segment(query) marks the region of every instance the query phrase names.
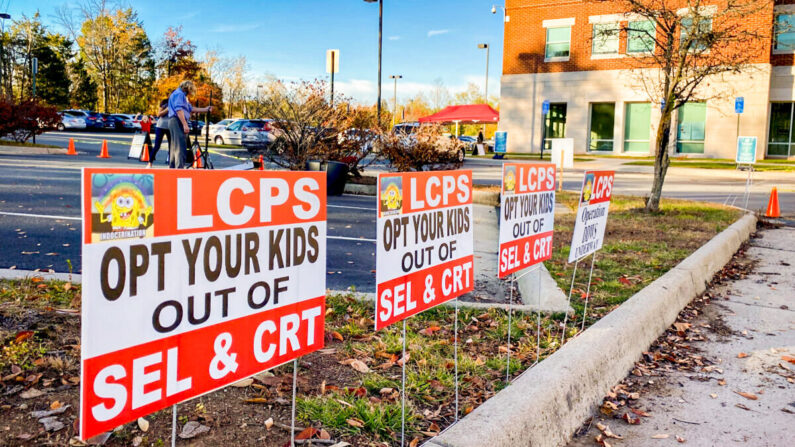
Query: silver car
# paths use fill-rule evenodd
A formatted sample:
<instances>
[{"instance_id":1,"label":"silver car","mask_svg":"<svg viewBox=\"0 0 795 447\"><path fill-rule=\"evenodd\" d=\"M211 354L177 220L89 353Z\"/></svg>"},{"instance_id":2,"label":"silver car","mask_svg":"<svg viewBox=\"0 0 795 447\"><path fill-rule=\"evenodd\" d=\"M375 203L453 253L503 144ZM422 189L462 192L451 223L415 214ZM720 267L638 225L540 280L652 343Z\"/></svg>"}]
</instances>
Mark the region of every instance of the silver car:
<instances>
[{"instance_id":1,"label":"silver car","mask_svg":"<svg viewBox=\"0 0 795 447\"><path fill-rule=\"evenodd\" d=\"M81 112L77 112L63 111L65 112L58 112L61 117L61 122L57 126L57 130L61 131L65 131L66 129L75 130L82 130L86 129L86 125L85 114Z\"/></svg>"},{"instance_id":2,"label":"silver car","mask_svg":"<svg viewBox=\"0 0 795 447\"><path fill-rule=\"evenodd\" d=\"M210 125L209 130L209 134L210 138L214 143L219 144L233 144L228 142L228 136L225 141L223 132L225 131L228 126L237 121L242 120L239 118L231 118L229 119L225 119L218 122Z\"/></svg>"}]
</instances>

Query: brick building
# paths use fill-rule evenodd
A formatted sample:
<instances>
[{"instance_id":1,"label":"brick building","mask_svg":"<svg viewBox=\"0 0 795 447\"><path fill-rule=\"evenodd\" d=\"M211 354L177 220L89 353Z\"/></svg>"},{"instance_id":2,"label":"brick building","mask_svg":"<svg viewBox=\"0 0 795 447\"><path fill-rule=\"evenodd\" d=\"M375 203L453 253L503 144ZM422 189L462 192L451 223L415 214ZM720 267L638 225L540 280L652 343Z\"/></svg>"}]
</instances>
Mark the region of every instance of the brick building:
<instances>
[{"instance_id":1,"label":"brick building","mask_svg":"<svg viewBox=\"0 0 795 447\"><path fill-rule=\"evenodd\" d=\"M638 68L637 59L651 48L641 33L626 32L628 22L634 30L653 25L623 11L621 1L603 0L506 0L503 74L501 79L500 130L509 131L508 152L538 152L543 138L572 138L576 153L590 152L635 155L653 155L656 129L660 116L660 103L653 104L641 81L641 71L654 68ZM699 91L697 100L686 104L675 112L669 149L671 155L734 158L738 121L734 108L735 97L744 97L744 111L739 118L739 135L758 137L758 158L795 157L795 13L795 0L777 0L764 3L758 11L743 19L743 25L763 31L772 38L759 41L757 47L737 49L752 52L748 69L739 74L726 74L709 79ZM717 11L722 2L704 0L701 7ZM543 101L550 101L549 114L542 116Z\"/></svg>"}]
</instances>

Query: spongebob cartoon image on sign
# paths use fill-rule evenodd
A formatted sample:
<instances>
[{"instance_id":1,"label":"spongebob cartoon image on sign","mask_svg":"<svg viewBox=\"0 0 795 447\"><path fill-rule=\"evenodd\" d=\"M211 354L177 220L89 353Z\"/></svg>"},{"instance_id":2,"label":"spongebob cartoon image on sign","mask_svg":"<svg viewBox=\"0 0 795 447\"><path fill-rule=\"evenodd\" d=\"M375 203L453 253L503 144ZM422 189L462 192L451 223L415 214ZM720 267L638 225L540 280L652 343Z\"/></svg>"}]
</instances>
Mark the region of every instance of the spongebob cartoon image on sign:
<instances>
[{"instance_id":1,"label":"spongebob cartoon image on sign","mask_svg":"<svg viewBox=\"0 0 795 447\"><path fill-rule=\"evenodd\" d=\"M585 178L583 185L581 199L580 203L589 203L591 199L593 191L594 175L593 173L588 173Z\"/></svg>"},{"instance_id":2,"label":"spongebob cartoon image on sign","mask_svg":"<svg viewBox=\"0 0 795 447\"><path fill-rule=\"evenodd\" d=\"M516 180L516 166L506 166L505 169L503 183L504 188L504 192L509 193L515 192Z\"/></svg>"},{"instance_id":3,"label":"spongebob cartoon image on sign","mask_svg":"<svg viewBox=\"0 0 795 447\"><path fill-rule=\"evenodd\" d=\"M402 210L403 202L403 198L402 177L387 177L382 180L381 185L381 190L379 196L380 209L381 215L400 214Z\"/></svg>"},{"instance_id":4,"label":"spongebob cartoon image on sign","mask_svg":"<svg viewBox=\"0 0 795 447\"><path fill-rule=\"evenodd\" d=\"M91 193L93 207L91 211L92 227L92 242L135 238L152 237L154 233L154 189L153 176L148 174L93 174L91 180Z\"/></svg>"}]
</instances>

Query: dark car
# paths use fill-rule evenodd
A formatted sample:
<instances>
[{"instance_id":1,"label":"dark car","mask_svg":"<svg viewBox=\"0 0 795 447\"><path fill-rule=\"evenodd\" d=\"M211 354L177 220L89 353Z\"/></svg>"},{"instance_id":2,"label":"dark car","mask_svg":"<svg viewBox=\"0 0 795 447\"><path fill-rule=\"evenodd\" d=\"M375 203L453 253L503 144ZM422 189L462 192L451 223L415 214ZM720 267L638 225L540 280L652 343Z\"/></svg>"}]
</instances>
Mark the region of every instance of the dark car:
<instances>
[{"instance_id":1,"label":"dark car","mask_svg":"<svg viewBox=\"0 0 795 447\"><path fill-rule=\"evenodd\" d=\"M129 117L122 115L111 115L111 117L114 121L115 126L115 130L122 131L133 132L136 128L133 120Z\"/></svg>"},{"instance_id":2,"label":"dark car","mask_svg":"<svg viewBox=\"0 0 795 447\"><path fill-rule=\"evenodd\" d=\"M100 115L103 118L104 122L104 128L107 129L112 130L116 130L117 127L116 122L117 121L115 117L111 114L104 114L104 113Z\"/></svg>"},{"instance_id":3,"label":"dark car","mask_svg":"<svg viewBox=\"0 0 795 447\"><path fill-rule=\"evenodd\" d=\"M104 129L105 125L104 119L102 117L100 113L84 110L73 110L65 110L64 113L68 113L73 114L80 117L84 119L86 123L86 129L93 130Z\"/></svg>"}]
</instances>

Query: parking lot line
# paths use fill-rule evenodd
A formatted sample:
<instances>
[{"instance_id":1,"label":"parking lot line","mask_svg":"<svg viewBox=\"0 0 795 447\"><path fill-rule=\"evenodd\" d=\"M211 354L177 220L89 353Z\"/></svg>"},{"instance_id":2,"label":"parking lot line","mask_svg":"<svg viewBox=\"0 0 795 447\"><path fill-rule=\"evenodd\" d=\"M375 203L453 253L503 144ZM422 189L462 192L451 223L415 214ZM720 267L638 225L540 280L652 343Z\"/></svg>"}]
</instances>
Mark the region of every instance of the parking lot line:
<instances>
[{"instance_id":1,"label":"parking lot line","mask_svg":"<svg viewBox=\"0 0 795 447\"><path fill-rule=\"evenodd\" d=\"M327 236L327 239L332 239L349 241L364 242L370 242L374 243L377 242L376 239L360 238L351 237L337 236Z\"/></svg>"},{"instance_id":2,"label":"parking lot line","mask_svg":"<svg viewBox=\"0 0 795 447\"><path fill-rule=\"evenodd\" d=\"M22 217L28 217L41 218L61 220L69 220L82 221L82 218L78 217L59 216L47 215L31 214L25 213L3 212L0 211L0 215L4 215Z\"/></svg>"}]
</instances>

